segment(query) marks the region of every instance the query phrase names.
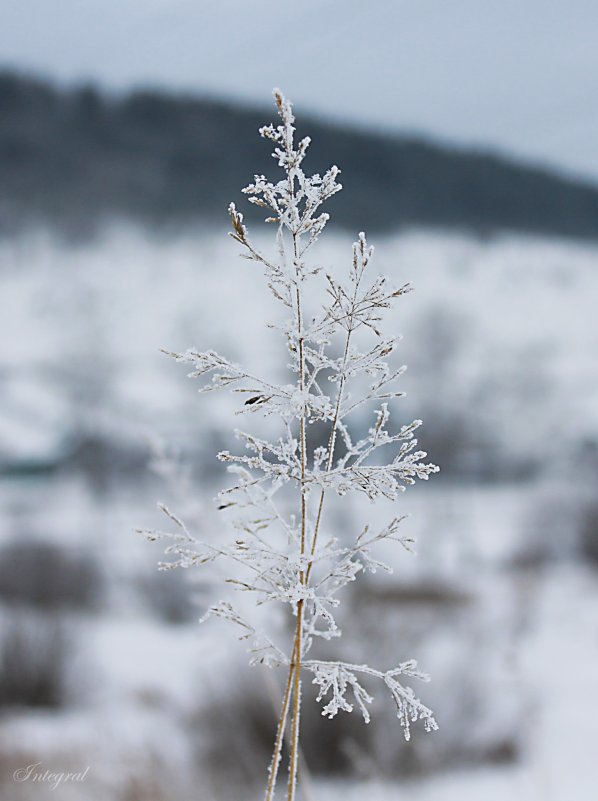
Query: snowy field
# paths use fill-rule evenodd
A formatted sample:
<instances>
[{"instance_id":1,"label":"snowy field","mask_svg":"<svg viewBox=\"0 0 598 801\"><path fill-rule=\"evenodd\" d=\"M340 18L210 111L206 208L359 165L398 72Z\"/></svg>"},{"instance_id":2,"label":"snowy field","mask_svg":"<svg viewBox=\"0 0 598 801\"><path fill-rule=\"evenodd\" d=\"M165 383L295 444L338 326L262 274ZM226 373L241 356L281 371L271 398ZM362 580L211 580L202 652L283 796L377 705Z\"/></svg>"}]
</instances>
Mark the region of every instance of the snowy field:
<instances>
[{"instance_id":1,"label":"snowy field","mask_svg":"<svg viewBox=\"0 0 598 801\"><path fill-rule=\"evenodd\" d=\"M227 801L260 798L282 679L245 666L244 648L219 621L196 625L212 590L173 571L156 573L161 550L143 541L134 528L157 524L156 501L166 501L214 537L222 523L211 499L226 480L214 454L230 444L236 406L232 399L199 397L184 371L158 349L213 348L275 377L285 359L283 345L265 323L270 319L268 296L257 266L235 257L239 248L223 235L180 233L163 240L125 226L112 228L95 242L68 246L42 233L0 242L0 493L0 631L0 799L24 801L48 798L118 801ZM421 696L436 712L441 731L428 736L421 731L405 746L397 721L382 703L368 729L353 719L329 721L306 711L304 790L305 801L516 799L520 801L594 801L598 796L598 508L598 248L590 245L508 236L480 240L463 235L419 231L376 240L376 269L417 290L401 299L392 327L404 335L400 358L409 365L396 411L402 422L423 417L421 441L443 472L400 498L397 512L410 514L406 533L418 539L416 559L404 551L384 553L396 572L347 596L353 630L341 644L354 659L391 663L415 656L434 677ZM88 771L82 784L70 780L52 792L49 782L15 781L15 772L35 762L56 771ZM350 259L351 238L328 233L317 250L318 263L339 271ZM355 518L396 512L349 501L335 519L339 533ZM171 481L171 458L160 458L165 443L178 451L190 474Z\"/></svg>"}]
</instances>

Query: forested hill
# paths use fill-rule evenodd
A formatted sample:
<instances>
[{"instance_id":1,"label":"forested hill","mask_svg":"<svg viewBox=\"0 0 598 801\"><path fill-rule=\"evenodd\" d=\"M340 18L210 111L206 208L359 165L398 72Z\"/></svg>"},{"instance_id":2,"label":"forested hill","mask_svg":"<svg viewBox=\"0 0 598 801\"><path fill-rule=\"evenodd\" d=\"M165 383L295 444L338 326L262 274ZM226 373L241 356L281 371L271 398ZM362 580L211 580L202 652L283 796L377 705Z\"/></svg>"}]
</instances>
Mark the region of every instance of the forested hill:
<instances>
[{"instance_id":1,"label":"forested hill","mask_svg":"<svg viewBox=\"0 0 598 801\"><path fill-rule=\"evenodd\" d=\"M66 90L5 71L0 74L0 232L6 233L37 221L73 234L93 232L99 222L111 218L130 218L155 226L225 220L228 201L241 199L239 191L256 173L277 173L266 143L257 134L257 127L272 120L275 111L253 110L187 96L145 91L117 98L101 94L92 87ZM474 229L480 231L510 230L598 238L598 186L576 182L545 171L486 154L446 148L414 138L372 134L299 116L299 134L312 136L308 169L321 172L334 162L341 167L344 190L328 203L336 223L354 230L393 230L400 226L423 225Z\"/></svg>"}]
</instances>

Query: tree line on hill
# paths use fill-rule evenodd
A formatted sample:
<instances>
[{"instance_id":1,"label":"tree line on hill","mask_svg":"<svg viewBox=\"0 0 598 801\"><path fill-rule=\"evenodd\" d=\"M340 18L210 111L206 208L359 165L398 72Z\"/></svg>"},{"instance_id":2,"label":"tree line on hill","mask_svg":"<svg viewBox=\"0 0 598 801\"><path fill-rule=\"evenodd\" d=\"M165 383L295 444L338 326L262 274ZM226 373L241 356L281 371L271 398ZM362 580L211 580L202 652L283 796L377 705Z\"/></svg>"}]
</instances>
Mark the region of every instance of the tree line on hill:
<instances>
[{"instance_id":1,"label":"tree line on hill","mask_svg":"<svg viewBox=\"0 0 598 801\"><path fill-rule=\"evenodd\" d=\"M0 235L34 224L48 225L70 235L89 235L105 220L124 218L159 227L226 220L227 203L240 198L239 190L257 173L275 174L268 146L257 134L257 128L271 120L274 110L242 108L229 103L157 91L134 91L119 97L106 94L91 86L66 89L9 71L0 72ZM333 161L341 167L344 190L329 202L335 225L354 230L388 231L410 226L428 226L474 230L483 233L506 230L585 238L598 238L598 187L486 153L449 148L419 138L368 132L299 115L299 135L311 135L310 170L323 172Z\"/></svg>"}]
</instances>

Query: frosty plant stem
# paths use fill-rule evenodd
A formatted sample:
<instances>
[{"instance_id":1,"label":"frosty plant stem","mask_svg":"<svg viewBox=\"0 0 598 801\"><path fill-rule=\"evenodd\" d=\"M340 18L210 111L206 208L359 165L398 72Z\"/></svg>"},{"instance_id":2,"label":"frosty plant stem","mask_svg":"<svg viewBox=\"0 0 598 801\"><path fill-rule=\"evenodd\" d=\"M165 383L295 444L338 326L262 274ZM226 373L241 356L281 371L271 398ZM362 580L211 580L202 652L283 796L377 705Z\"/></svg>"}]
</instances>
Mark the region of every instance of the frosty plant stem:
<instances>
[{"instance_id":1,"label":"frosty plant stem","mask_svg":"<svg viewBox=\"0 0 598 801\"><path fill-rule=\"evenodd\" d=\"M290 672L293 672L293 704L288 787L287 800L293 800L296 780L300 711L300 678L304 597L300 597L297 602L297 621ZM306 439L306 419L304 413L299 420L300 427L301 499L301 528L299 582L300 587L305 587L306 577L304 562L306 535ZM300 284L297 279L296 294L297 323L299 358L299 390L302 397L305 391L305 367ZM298 244L297 230L292 230L294 264L299 280ZM290 199L295 203L295 175L290 169L288 173ZM279 112L284 106L282 96L276 95Z\"/></svg>"},{"instance_id":2,"label":"frosty plant stem","mask_svg":"<svg viewBox=\"0 0 598 801\"><path fill-rule=\"evenodd\" d=\"M288 798L292 797L293 778L296 774L297 758L297 749L300 705L299 682L300 660L297 656L297 652L301 647L301 613L299 610L291 660L276 737L273 757L270 770L270 775L266 795L266 801L271 801L274 789L281 750L293 679L295 677L293 692L294 703L293 714L293 733L291 741L291 766L288 790ZM331 471L335 446L336 432L344 382L344 375L342 375L340 381L336 404L328 444L328 459L325 472ZM305 575L301 574L301 582L306 585L309 581L323 509L325 495L325 491L322 487L320 494L310 554L310 558ZM343 371L346 363L351 333L351 327L347 333L343 358ZM302 555L304 552L304 539L302 539ZM302 521L304 512L304 502L302 508Z\"/></svg>"},{"instance_id":3,"label":"frosty plant stem","mask_svg":"<svg viewBox=\"0 0 598 801\"><path fill-rule=\"evenodd\" d=\"M278 419L278 438L269 441L244 431L235 431L245 450L237 456L225 450L218 455L234 476L233 484L219 492L219 510L233 514L230 542L213 543L196 538L181 519L164 506L160 507L175 527L175 532L145 530L148 540L166 539L169 559L161 568L207 566L218 560L229 565L224 587L255 595L256 606L228 597L211 605L206 615L226 619L241 629L241 639L249 640L250 664L286 668L287 676L264 799L273 801L288 720L290 725L287 801L295 800L299 751L302 672L311 674L326 717L358 708L367 723L372 698L363 683L382 682L392 699L406 739L410 737L411 724L421 720L427 732L438 728L431 712L402 681L403 677L428 681L413 659L387 670L333 660L307 658L314 644L341 636L334 615L341 590L363 573L391 569L372 554L379 542L395 541L409 550L412 540L399 534L401 515L376 532L366 525L347 540L324 533L324 499L357 493L373 501L383 498L394 501L405 487L437 471L437 467L424 461L426 454L418 449L414 433L422 422L418 420L391 430L389 404L403 394L394 388L405 367L390 367L400 337L382 334L382 317L411 286L392 288L384 276L370 276L373 251L362 232L353 246L352 261L344 282L308 260L329 218L319 207L341 188L334 165L323 175L307 176L301 167L309 145L308 137L297 143L291 104L276 89L274 94L281 124L264 126L259 133L274 144L273 155L285 176L274 184L260 174L243 190L251 203L268 210L267 222L276 224L277 257L265 256L251 241L241 213L231 203L232 238L242 246L245 258L262 265L268 288L286 316L273 327L284 336L290 355L293 382L279 385L256 376L212 350L168 354L193 368L190 377L203 379L199 392L227 389L244 399L240 411ZM290 654L277 644L280 631L266 632L251 620L254 608L266 604L283 604L295 618ZM308 426L316 421L330 426L326 444L309 447ZM328 395L327 384L337 387Z\"/></svg>"}]
</instances>

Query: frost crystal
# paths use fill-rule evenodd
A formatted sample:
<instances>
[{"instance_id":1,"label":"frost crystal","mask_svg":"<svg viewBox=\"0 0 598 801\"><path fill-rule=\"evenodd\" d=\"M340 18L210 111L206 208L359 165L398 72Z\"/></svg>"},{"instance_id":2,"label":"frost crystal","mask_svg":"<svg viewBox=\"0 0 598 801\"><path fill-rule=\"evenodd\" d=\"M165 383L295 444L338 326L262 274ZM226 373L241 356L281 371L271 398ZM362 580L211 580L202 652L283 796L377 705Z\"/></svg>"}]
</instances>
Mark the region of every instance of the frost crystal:
<instances>
[{"instance_id":1,"label":"frost crystal","mask_svg":"<svg viewBox=\"0 0 598 801\"><path fill-rule=\"evenodd\" d=\"M412 659L386 671L337 661L308 660L307 656L316 641L340 637L335 615L341 590L365 571L391 570L373 554L378 543L394 540L410 551L413 540L398 534L402 518L397 517L375 534L367 526L348 543L331 536L324 512L330 497L362 492L371 502L383 497L395 502L399 491L438 470L417 447L415 433L422 421L391 427L391 403L403 394L396 386L405 366L390 366L401 337L382 335L384 314L411 289L409 284L394 288L385 277L372 274L373 249L362 232L354 244L346 278L342 280L311 262L311 251L329 218L320 206L341 189L335 165L323 175L306 176L302 165L309 146L308 137L295 144L292 105L276 90L274 94L282 124L260 128L260 135L274 144L273 155L284 176L274 183L260 174L243 190L252 204L267 211L267 221L276 224L277 257L266 256L252 243L242 215L232 203L229 209L233 238L243 249L243 256L262 266L270 292L284 310L285 320L276 327L287 343L293 380L283 385L267 381L211 350L168 354L190 367L189 377L200 380L200 393L226 389L240 396L239 413L278 417L282 434L273 442L238 429L235 433L243 448L237 453L222 451L218 458L227 465L234 482L218 495L219 510L232 515L230 541L213 544L197 539L177 515L161 507L176 530L144 532L149 539L167 538L168 567L204 567L219 560L228 565L227 586L254 595L257 605L277 603L287 608L296 626L293 641L286 651L246 618L228 599L213 604L207 614L232 622L249 643L251 663L286 667L287 679L265 799L273 799L285 727L290 718L291 738L288 800L294 799L300 722L301 671L312 672L325 717L358 709L367 723L372 698L361 682L382 681L393 700L405 737L409 740L411 724L421 720L428 731L438 728L432 713L398 677L428 681ZM327 444L310 442L310 423L328 426ZM360 426L365 414L371 420L367 430Z\"/></svg>"}]
</instances>

